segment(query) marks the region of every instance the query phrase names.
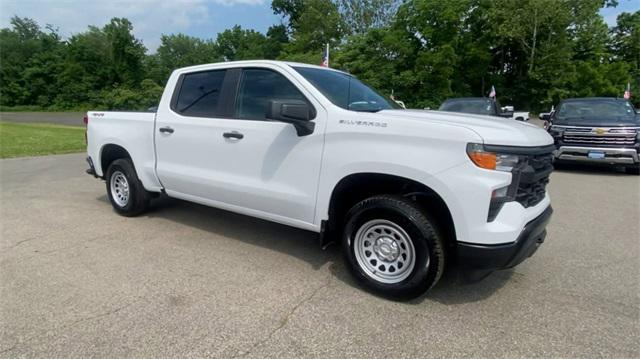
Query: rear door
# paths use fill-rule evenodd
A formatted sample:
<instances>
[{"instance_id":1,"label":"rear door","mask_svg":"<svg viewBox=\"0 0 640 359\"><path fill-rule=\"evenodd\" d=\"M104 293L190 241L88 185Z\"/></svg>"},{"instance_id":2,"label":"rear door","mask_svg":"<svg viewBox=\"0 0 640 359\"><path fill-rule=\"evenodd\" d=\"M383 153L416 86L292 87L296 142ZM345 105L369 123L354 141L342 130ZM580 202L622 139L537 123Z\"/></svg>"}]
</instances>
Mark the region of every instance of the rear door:
<instances>
[{"instance_id":1,"label":"rear door","mask_svg":"<svg viewBox=\"0 0 640 359\"><path fill-rule=\"evenodd\" d=\"M183 74L178 79L169 106L160 106L157 114L155 134L155 141L157 161L156 168L159 180L167 191L197 196L207 193L208 183L206 169L211 162L216 161L215 153L220 131L219 123L224 122L225 114L225 100L233 102L233 96L225 87L229 88L229 81L233 82L233 74L227 69L218 69Z\"/></svg>"},{"instance_id":2,"label":"rear door","mask_svg":"<svg viewBox=\"0 0 640 359\"><path fill-rule=\"evenodd\" d=\"M158 174L169 195L193 200L289 224L307 227L314 222L316 196L324 137L323 132L327 112L301 85L296 78L277 66L228 70L225 74L222 89L216 104L211 101L210 106L217 107L214 115L194 117L179 113L190 103L182 100L181 89L177 95L179 105L171 116L159 116L157 138ZM269 120L265 115L269 100L306 100L315 110L316 131L310 135L299 137L291 124ZM169 126L175 131L170 134L159 133L164 126ZM202 90L197 86L203 97L211 89L205 84ZM185 76L182 86L187 91L191 88ZM186 92L185 98L195 99L199 98Z\"/></svg>"}]
</instances>

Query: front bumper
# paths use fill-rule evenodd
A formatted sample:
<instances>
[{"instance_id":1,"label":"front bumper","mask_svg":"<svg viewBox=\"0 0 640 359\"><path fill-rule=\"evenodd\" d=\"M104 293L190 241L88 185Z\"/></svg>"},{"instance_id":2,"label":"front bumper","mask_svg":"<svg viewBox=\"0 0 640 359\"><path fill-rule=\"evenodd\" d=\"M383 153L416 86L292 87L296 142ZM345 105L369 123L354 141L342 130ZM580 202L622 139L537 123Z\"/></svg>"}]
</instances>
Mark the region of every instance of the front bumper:
<instances>
[{"instance_id":1,"label":"front bumper","mask_svg":"<svg viewBox=\"0 0 640 359\"><path fill-rule=\"evenodd\" d=\"M458 260L461 266L468 269L482 271L489 271L514 267L535 253L539 246L544 242L546 235L546 227L550 220L553 211L550 205L547 209L534 219L527 223L515 242L506 244L492 245L487 245L459 242L457 245L457 252Z\"/></svg>"},{"instance_id":2,"label":"front bumper","mask_svg":"<svg viewBox=\"0 0 640 359\"><path fill-rule=\"evenodd\" d=\"M559 161L565 161L588 162L597 163L620 164L634 165L639 163L639 157L636 149L630 148L616 148L594 147L566 146L560 146L554 153L554 158ZM604 153L604 158L593 158L589 157L589 152L597 152Z\"/></svg>"}]
</instances>

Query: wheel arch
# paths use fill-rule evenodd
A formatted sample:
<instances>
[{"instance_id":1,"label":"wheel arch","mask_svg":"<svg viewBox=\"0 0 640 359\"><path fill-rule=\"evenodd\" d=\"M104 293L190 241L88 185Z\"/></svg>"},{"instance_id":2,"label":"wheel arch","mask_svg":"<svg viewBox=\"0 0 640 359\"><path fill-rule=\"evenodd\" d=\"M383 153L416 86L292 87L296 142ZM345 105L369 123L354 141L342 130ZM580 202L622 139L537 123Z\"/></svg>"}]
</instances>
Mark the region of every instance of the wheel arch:
<instances>
[{"instance_id":1,"label":"wheel arch","mask_svg":"<svg viewBox=\"0 0 640 359\"><path fill-rule=\"evenodd\" d=\"M405 196L418 204L435 219L444 235L446 246L455 245L456 239L455 223L448 205L441 195L427 185L406 177L382 173L366 172L348 174L336 183L332 191L328 207L328 218L323 224L323 231L322 242L326 243L336 239L336 234L341 232L344 222L344 218L348 210L354 205L360 201L371 196L381 194L391 194Z\"/></svg>"},{"instance_id":2,"label":"wheel arch","mask_svg":"<svg viewBox=\"0 0 640 359\"><path fill-rule=\"evenodd\" d=\"M123 147L117 144L111 143L102 146L100 152L100 164L103 177L106 177L106 172L110 164L115 160L123 158L132 160L132 158L128 151ZM135 166L131 160L134 170Z\"/></svg>"}]
</instances>

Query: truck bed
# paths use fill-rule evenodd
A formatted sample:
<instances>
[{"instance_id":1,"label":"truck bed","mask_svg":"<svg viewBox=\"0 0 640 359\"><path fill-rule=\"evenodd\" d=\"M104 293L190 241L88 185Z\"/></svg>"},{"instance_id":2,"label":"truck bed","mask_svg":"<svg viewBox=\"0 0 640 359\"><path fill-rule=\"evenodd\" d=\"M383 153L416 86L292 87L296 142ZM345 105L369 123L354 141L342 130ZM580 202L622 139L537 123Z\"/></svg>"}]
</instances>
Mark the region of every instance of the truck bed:
<instances>
[{"instance_id":1,"label":"truck bed","mask_svg":"<svg viewBox=\"0 0 640 359\"><path fill-rule=\"evenodd\" d=\"M155 173L155 155L154 142L155 112L135 112L91 111L87 113L88 118L87 131L87 150L89 155L94 160L96 175L103 176L106 169L101 167L101 159L104 149L100 144L108 143L125 148L131 158L136 165L136 172L148 190L159 190L160 186Z\"/></svg>"}]
</instances>

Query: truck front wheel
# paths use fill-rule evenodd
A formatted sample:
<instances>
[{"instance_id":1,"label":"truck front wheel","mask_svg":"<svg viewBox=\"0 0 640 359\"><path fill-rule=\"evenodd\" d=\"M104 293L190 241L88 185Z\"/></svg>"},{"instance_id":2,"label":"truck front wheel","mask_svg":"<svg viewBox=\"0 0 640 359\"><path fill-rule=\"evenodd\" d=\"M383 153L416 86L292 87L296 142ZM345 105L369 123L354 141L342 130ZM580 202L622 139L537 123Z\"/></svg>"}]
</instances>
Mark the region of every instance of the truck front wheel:
<instances>
[{"instance_id":1,"label":"truck front wheel","mask_svg":"<svg viewBox=\"0 0 640 359\"><path fill-rule=\"evenodd\" d=\"M129 159L117 159L110 164L106 173L106 188L109 199L115 211L124 216L135 216L145 211L148 207L150 199L149 193L145 190L137 175L133 166Z\"/></svg>"},{"instance_id":2,"label":"truck front wheel","mask_svg":"<svg viewBox=\"0 0 640 359\"><path fill-rule=\"evenodd\" d=\"M382 195L368 198L358 203L348 212L343 237L343 250L348 267L359 283L378 294L398 299L409 299L419 296L436 284L443 272L445 259L443 248L443 240L436 227L436 223L413 202L405 198L397 196Z\"/></svg>"}]
</instances>

